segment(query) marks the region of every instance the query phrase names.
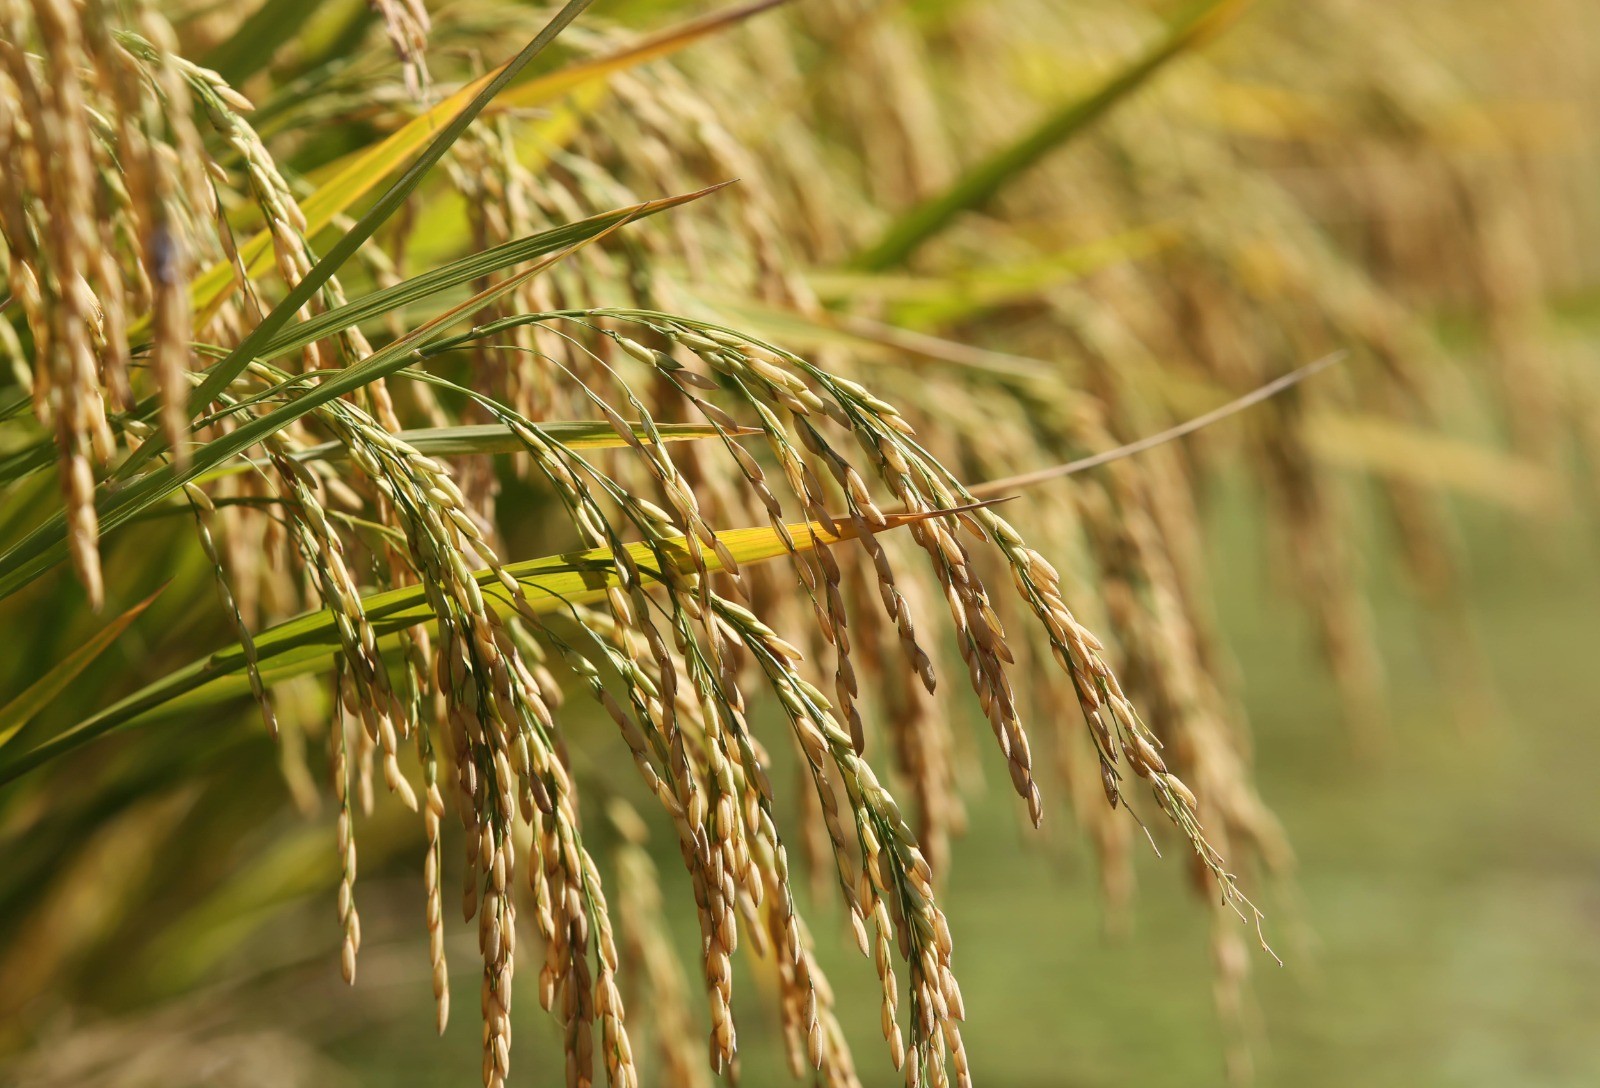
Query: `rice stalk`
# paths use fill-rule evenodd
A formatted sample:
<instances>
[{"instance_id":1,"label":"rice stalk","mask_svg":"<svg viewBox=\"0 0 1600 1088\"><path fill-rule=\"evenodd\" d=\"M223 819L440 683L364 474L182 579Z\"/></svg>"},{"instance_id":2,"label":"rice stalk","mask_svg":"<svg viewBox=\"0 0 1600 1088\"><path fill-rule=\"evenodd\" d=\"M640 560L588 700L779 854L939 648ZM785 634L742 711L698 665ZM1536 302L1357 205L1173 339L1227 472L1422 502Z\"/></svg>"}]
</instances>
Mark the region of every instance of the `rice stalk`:
<instances>
[{"instance_id":1,"label":"rice stalk","mask_svg":"<svg viewBox=\"0 0 1600 1088\"><path fill-rule=\"evenodd\" d=\"M0 216L9 291L0 336L19 388L4 406L6 525L28 526L0 557L0 591L19 609L69 562L94 608L127 595L133 532L195 525L190 561L227 645L97 706L65 689L140 613L126 610L0 722L0 774L21 827L44 818L69 778L107 787L88 745L157 764L156 724L253 695L299 802L318 767L331 784L337 960L351 982L361 954L356 816L401 807L419 815L428 973L440 1032L450 1016L445 859L463 858L462 914L476 927L484 1084L507 1081L518 954L561 1033L567 1083L635 1084L650 1062L673 1084L738 1070L735 965L742 944L771 966L792 1071L842 1085L859 1081L793 887L802 874L837 896L879 983L886 1055L911 1084L971 1081L951 929L938 902L968 766L1003 768L1031 824L1043 822L1052 763L1096 852L1114 923L1127 902L1135 830L1182 842L1196 889L1212 903L1219 1007L1238 1024L1250 960L1231 912L1261 926L1246 887L1292 858L1251 779L1249 741L1202 557L1204 484L1233 464L1263 488L1278 557L1303 600L1358 727L1382 720L1381 672L1326 421L1366 413L1427 436L1463 370L1428 325L1427 299L1457 295L1482 308L1509 430L1532 462L1549 467L1560 435L1588 423L1560 405L1569 376L1541 365L1543 263L1513 182L1527 163L1470 163L1450 141L1489 131L1421 47L1426 21L1387 15L1382 68L1305 60L1374 37L1340 4L1304 29L1262 10L1229 32L1249 48L1191 52L1246 5L1205 4L1175 29L1127 5L959 4L924 17L872 4L746 5L641 38L585 20L562 38L563 68L513 83L572 18L478 0L446 10L376 3L386 38L331 58L271 40L211 53L256 99L182 53L233 17L41 2L0 4ZM666 949L639 817L573 766L574 692L599 707L683 860L701 940L687 972ZM1458 564L1432 482L1386 472L1380 481L1409 575L1438 618L1440 662L1474 673L1453 601ZM1178 445L1191 388L1253 411ZM1423 176L1461 191L1459 214L1417 227ZM1346 146L1320 137L1324 122L1360 136L1363 154L1340 192L1325 191ZM770 773L778 744L798 752L797 821ZM1297 361L1340 349L1350 364L1293 392ZM1242 124L1305 171L1286 179L1237 133ZM1464 224L1466 275L1429 256ZM1052 496L997 509L980 498L1037 484ZM960 728L964 704L988 720L992 755ZM478 70L511 34L532 43L507 65ZM538 504L524 518L503 499L511 479ZM1336 227L1356 207L1371 253ZM887 271L916 253L916 277Z\"/></svg>"}]
</instances>

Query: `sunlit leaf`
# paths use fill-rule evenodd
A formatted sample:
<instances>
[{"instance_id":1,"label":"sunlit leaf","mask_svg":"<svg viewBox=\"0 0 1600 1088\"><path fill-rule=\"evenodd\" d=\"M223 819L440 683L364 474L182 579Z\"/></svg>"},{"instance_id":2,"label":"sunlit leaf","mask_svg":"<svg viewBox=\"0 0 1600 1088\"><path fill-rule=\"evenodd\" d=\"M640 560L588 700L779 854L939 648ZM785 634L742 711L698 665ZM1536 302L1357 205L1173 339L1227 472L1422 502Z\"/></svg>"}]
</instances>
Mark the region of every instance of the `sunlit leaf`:
<instances>
[{"instance_id":1,"label":"sunlit leaf","mask_svg":"<svg viewBox=\"0 0 1600 1088\"><path fill-rule=\"evenodd\" d=\"M249 448L325 404L423 359L435 340L447 347L453 342L442 337L444 329L489 306L563 257L619 228L630 220L625 218L607 225L593 222L584 239L527 270L491 286L380 349L357 365L329 375L288 402L194 449L187 465L166 464L117 488L100 487L96 507L101 533L109 532L183 487L214 471ZM66 525L65 513L59 512L0 557L0 597L8 596L66 557Z\"/></svg>"},{"instance_id":2,"label":"sunlit leaf","mask_svg":"<svg viewBox=\"0 0 1600 1088\"><path fill-rule=\"evenodd\" d=\"M535 52L524 51L518 58L488 72L439 101L370 148L349 155L314 175L319 182L314 192L300 203L308 236L314 237L376 188L431 141L441 142L440 155L474 116L516 75ZM608 55L578 63L504 91L498 109L525 109L545 105L584 86L601 83L617 72L664 57L785 1L760 0L696 19ZM192 293L194 310L203 317L211 315L236 285L231 265L221 261L197 277ZM239 246L240 259L251 276L261 275L272 266L272 240L265 229ZM141 321L130 331L136 339L148 332L148 321Z\"/></svg>"},{"instance_id":3,"label":"sunlit leaf","mask_svg":"<svg viewBox=\"0 0 1600 1088\"><path fill-rule=\"evenodd\" d=\"M248 664L243 645L235 644L174 672L0 766L0 786L57 756L184 698L192 701L204 688L208 696L248 693ZM516 581L531 612L548 613L601 599L609 588L620 584L614 552L604 548L504 565L504 570ZM252 637L262 676L270 682L328 669L339 644L334 613L326 609L284 621ZM383 640L434 618L423 586L413 585L364 596L363 609L375 633ZM791 548L772 526L718 532L716 537L741 566L788 555ZM689 549L680 542L628 545L628 554L646 579L662 579L661 553L676 570L686 573L695 570ZM857 535L852 519L840 518L832 532L817 521L786 526L794 551L805 551ZM489 607L503 615L514 611L514 597L490 569L473 574ZM867 527L875 534L949 512L888 515L883 527ZM715 551L703 548L702 557L708 571L722 569Z\"/></svg>"},{"instance_id":4,"label":"sunlit leaf","mask_svg":"<svg viewBox=\"0 0 1600 1088\"><path fill-rule=\"evenodd\" d=\"M225 358L211 367L190 399L191 417L217 396L243 371L259 352L318 292L389 216L395 212L489 102L581 13L593 0L569 0L540 32L514 58L485 80L472 83L473 93L456 101L466 90L448 100L454 103L449 120L401 175L360 219L347 230L288 293ZM138 448L123 467L124 474L130 473L165 448L159 431ZM387 169L371 180L368 189L387 176Z\"/></svg>"}]
</instances>

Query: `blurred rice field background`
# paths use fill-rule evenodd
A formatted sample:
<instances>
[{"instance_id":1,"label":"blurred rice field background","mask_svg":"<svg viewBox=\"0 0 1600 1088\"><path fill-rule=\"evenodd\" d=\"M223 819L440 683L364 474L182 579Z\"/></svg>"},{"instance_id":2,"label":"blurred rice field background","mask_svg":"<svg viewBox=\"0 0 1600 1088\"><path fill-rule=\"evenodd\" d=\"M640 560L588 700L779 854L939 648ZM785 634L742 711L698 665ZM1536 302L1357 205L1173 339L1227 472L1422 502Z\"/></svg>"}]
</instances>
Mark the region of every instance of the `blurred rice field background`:
<instances>
[{"instance_id":1,"label":"blurred rice field background","mask_svg":"<svg viewBox=\"0 0 1600 1088\"><path fill-rule=\"evenodd\" d=\"M599 0L461 133L448 120L559 10L515 1L0 0L0 361L0 1084L19 1088L471 1084L789 1083L936 1084L967 1062L976 1085L1586 1086L1600 1084L1600 563L1600 11L1591 0L1147 0L799 0L731 5ZM493 557L555 564L511 580L577 604L553 619L470 574ZM848 510L863 545L783 546L766 522ZM696 558L629 597L619 544L687 550ZM1284 390L1187 437L1119 459L1119 449L1279 382ZM409 593L416 628L351 629L351 601ZM302 658L257 662L253 646L301 614L320 624ZM732 784L749 827L734 833L685 799ZM940 928L917 879L931 862L960 989L937 972ZM375 359L389 368L286 422L272 422ZM885 951L859 955L834 862ZM836 704L793 725L783 708L801 679ZM738 582L710 533L753 525ZM226 676L195 694L182 668L225 647ZM494 882L536 873L519 924ZM745 935L722 974L719 910ZM830 754L813 793L798 752ZM631 1045L606 1014L614 973ZM399 168L438 152L425 179Z\"/></svg>"},{"instance_id":2,"label":"blurred rice field background","mask_svg":"<svg viewBox=\"0 0 1600 1088\"><path fill-rule=\"evenodd\" d=\"M1404 604L1378 605L1398 698L1393 736L1378 765L1353 754L1303 622L1259 577L1259 548L1238 527L1260 516L1249 495L1233 493L1222 508L1214 562L1229 602L1224 617L1244 670L1266 796L1288 827L1300 862L1293 886L1268 899L1271 935L1286 966L1260 965L1254 1001L1256 1083L1267 1085L1585 1086L1600 1078L1600 990L1600 829L1593 818L1600 743L1591 724L1600 701L1600 678L1588 663L1600 591L1588 535L1531 541L1525 529L1479 511L1470 518L1473 613L1484 627L1499 691L1528 692L1481 732L1464 731L1433 682ZM992 781L968 835L957 844L947 910L966 955L960 960L975 1074L982 1082L1013 1087L1223 1084L1224 1032L1213 1010L1205 918L1179 895L1171 867L1151 857L1137 866L1143 890L1128 932L1108 937L1091 866L1066 827L1042 836L1020 828ZM285 1009L282 1023L295 1035L331 1018L325 1040L348 1065L349 1083L424 1085L447 1081L477 1046L470 1031L453 1029L441 1046L424 1037L395 1042L395 1021L427 1022L426 1003L407 918L396 925L393 979L357 995L331 991L308 1016ZM851 1033L865 1050L876 1032L876 988L841 929L818 925ZM746 1083L780 1083L785 1076L775 1025L753 1006ZM897 1085L893 1069L866 1066L866 1084ZM324 962L305 971L335 990L335 967ZM678 918L684 948L693 941L692 920ZM529 1049L560 1046L546 1030Z\"/></svg>"}]
</instances>

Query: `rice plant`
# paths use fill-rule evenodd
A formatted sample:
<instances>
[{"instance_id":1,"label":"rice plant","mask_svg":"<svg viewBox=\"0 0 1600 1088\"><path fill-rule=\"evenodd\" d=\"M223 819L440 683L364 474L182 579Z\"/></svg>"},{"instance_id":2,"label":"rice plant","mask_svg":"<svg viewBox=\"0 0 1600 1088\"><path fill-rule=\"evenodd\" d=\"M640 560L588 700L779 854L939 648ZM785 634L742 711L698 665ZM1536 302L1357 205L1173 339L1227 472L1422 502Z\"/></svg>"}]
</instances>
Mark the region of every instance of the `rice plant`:
<instances>
[{"instance_id":1,"label":"rice plant","mask_svg":"<svg viewBox=\"0 0 1600 1088\"><path fill-rule=\"evenodd\" d=\"M1591 377L1540 355L1538 201L1517 188L1537 163L1420 44L1451 18L1350 3L1303 13L1209 0L1167 17L1136 5L763 0L688 17L661 4L531 7L501 1L247 4L0 0L0 216L7 289L0 329L0 602L15 651L0 680L0 919L0 1055L33 1061L29 1004L127 939L140 901L220 902L239 855L265 872L264 900L314 872L329 903L326 949L350 984L360 975L365 851L416 858L424 905L419 936L442 1034L450 1016L453 906L476 931L484 1085L511 1078L512 993L519 965L559 1028L568 1084L699 1083L736 1072L735 959L742 947L767 967L795 1076L859 1083L796 889L827 888L880 981L883 1047L908 1084L971 1083L953 938L939 900L973 760L1009 779L1020 817L1039 826L1059 792L1097 855L1109 913L1125 912L1137 844L1176 845L1213 916L1219 1002L1235 1024L1251 960L1272 962L1254 886L1291 866L1288 842L1251 781L1248 735L1203 565L1205 488L1221 469L1247 472L1264 493L1284 570L1313 621L1360 746L1382 747L1385 693L1350 539L1345 469L1369 471L1434 630L1440 666L1470 701L1476 649L1460 612L1445 489L1472 486L1524 504L1561 485L1565 435L1596 449ZM1442 402L1477 381L1435 333L1431 308L1462 298L1486 314L1513 453L1446 438ZM676 842L693 896L698 955L681 964L664 932L650 836ZM1406 185L1444 178L1459 202L1434 229L1471 236L1465 270L1416 238ZM1334 124L1375 133L1338 193L1279 174L1273 158L1325 166ZM1387 64L1344 55L1363 19L1381 22ZM1449 142L1463 125L1503 152L1488 164ZM1343 236L1330 209L1360 208L1373 238ZM251 814L290 807L303 815L254 838ZM321 861L269 866L311 831Z\"/></svg>"}]
</instances>

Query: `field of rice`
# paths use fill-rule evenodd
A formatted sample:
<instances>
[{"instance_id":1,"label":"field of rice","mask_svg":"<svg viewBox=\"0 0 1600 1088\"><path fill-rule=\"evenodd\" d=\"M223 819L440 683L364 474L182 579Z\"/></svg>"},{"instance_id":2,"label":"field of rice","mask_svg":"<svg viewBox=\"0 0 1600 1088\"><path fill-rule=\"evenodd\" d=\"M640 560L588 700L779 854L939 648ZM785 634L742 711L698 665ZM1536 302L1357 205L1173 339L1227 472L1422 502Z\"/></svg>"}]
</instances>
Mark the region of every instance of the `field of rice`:
<instances>
[{"instance_id":1,"label":"field of rice","mask_svg":"<svg viewBox=\"0 0 1600 1088\"><path fill-rule=\"evenodd\" d=\"M0 1085L586 1085L1587 1085L1600 1081L1600 832L1593 818L1600 675L1590 664L1600 517L1600 57L1586 0L1312 0L709 0L369 0L0 0L0 899Z\"/></svg>"}]
</instances>

